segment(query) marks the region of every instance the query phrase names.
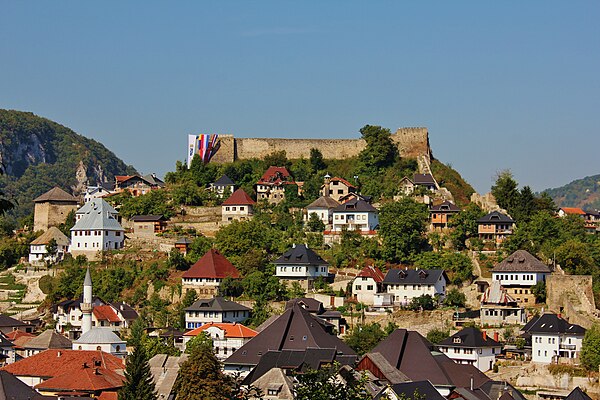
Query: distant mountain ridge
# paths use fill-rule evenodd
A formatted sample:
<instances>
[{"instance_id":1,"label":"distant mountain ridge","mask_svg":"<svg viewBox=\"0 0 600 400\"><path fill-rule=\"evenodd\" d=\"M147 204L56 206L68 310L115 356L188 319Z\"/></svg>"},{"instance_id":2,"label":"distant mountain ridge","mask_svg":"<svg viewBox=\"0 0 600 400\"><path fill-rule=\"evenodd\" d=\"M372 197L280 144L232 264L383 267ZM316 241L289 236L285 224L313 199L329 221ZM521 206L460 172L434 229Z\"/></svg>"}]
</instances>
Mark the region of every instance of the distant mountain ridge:
<instances>
[{"instance_id":1,"label":"distant mountain ridge","mask_svg":"<svg viewBox=\"0 0 600 400\"><path fill-rule=\"evenodd\" d=\"M553 198L557 206L562 207L579 207L585 209L600 209L600 174L599 174L572 181L568 184L558 188L548 189L544 191Z\"/></svg>"},{"instance_id":2,"label":"distant mountain ridge","mask_svg":"<svg viewBox=\"0 0 600 400\"><path fill-rule=\"evenodd\" d=\"M54 186L58 186L76 195L82 192L87 184L114 181L114 176L137 173L133 167L127 165L101 143L78 134L66 127L50 120L37 116L30 112L0 109L0 161L3 174L0 178L0 186L7 195L18 202L16 216L28 215L33 209L32 200Z\"/></svg>"}]
</instances>

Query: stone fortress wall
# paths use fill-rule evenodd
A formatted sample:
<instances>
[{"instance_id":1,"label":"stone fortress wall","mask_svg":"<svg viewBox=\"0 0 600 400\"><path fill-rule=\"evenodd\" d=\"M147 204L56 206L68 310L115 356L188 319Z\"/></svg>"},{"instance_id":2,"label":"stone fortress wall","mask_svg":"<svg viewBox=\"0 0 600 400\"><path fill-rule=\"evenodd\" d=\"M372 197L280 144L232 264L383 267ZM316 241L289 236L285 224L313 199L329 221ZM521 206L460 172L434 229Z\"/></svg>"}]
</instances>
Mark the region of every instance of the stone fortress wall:
<instances>
[{"instance_id":1,"label":"stone fortress wall","mask_svg":"<svg viewBox=\"0 0 600 400\"><path fill-rule=\"evenodd\" d=\"M295 139L273 138L237 138L232 135L219 135L220 143L220 148L211 161L219 163L230 162L241 159L262 158L276 151L285 150L287 157L291 159L303 158L309 158L311 148L320 149L325 159L341 159L356 156L365 148L366 144L363 139ZM392 134L392 140L397 144L402 157L416 158L424 155L429 161L432 157L430 148L427 128L410 128L400 128Z\"/></svg>"}]
</instances>

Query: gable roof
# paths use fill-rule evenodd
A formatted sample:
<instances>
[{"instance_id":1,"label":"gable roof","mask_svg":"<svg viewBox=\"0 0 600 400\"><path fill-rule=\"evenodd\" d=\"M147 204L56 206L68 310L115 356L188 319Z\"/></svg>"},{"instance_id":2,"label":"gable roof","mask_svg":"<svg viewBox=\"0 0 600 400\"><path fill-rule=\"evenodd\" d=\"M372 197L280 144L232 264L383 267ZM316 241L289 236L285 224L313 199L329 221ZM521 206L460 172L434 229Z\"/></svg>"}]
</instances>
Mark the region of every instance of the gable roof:
<instances>
[{"instance_id":1,"label":"gable roof","mask_svg":"<svg viewBox=\"0 0 600 400\"><path fill-rule=\"evenodd\" d=\"M488 336L484 339L483 334L479 329L472 327L468 327L461 330L448 338L445 339L438 344L441 346L445 346L467 348L501 347L502 345Z\"/></svg>"},{"instance_id":2,"label":"gable roof","mask_svg":"<svg viewBox=\"0 0 600 400\"><path fill-rule=\"evenodd\" d=\"M590 396L583 392L579 386L576 386L571 392L565 399L566 400L592 400Z\"/></svg>"},{"instance_id":3,"label":"gable roof","mask_svg":"<svg viewBox=\"0 0 600 400\"><path fill-rule=\"evenodd\" d=\"M509 295L507 291L501 286L500 281L496 280L492 280L490 284L486 289L481 298L481 304L495 304L502 305L515 304L518 302L513 297Z\"/></svg>"},{"instance_id":4,"label":"gable roof","mask_svg":"<svg viewBox=\"0 0 600 400\"><path fill-rule=\"evenodd\" d=\"M411 269L390 269L385 276L383 283L386 284L423 284L434 285L442 276L447 282L449 280L444 271L439 269L426 270L422 269L415 270Z\"/></svg>"},{"instance_id":5,"label":"gable roof","mask_svg":"<svg viewBox=\"0 0 600 400\"><path fill-rule=\"evenodd\" d=\"M18 320L6 315L2 314L0 314L0 327L29 327L30 325L24 322Z\"/></svg>"},{"instance_id":6,"label":"gable roof","mask_svg":"<svg viewBox=\"0 0 600 400\"><path fill-rule=\"evenodd\" d=\"M254 205L256 202L241 188L239 188L227 199L221 205Z\"/></svg>"},{"instance_id":7,"label":"gable roof","mask_svg":"<svg viewBox=\"0 0 600 400\"><path fill-rule=\"evenodd\" d=\"M239 270L225 257L219 253L216 249L211 248L194 264L182 276L182 278L219 278L221 279L227 277L236 278L240 278Z\"/></svg>"},{"instance_id":8,"label":"gable roof","mask_svg":"<svg viewBox=\"0 0 600 400\"><path fill-rule=\"evenodd\" d=\"M321 208L330 209L338 207L340 204L339 202L332 198L327 196L321 196L307 206L306 207L307 209L316 208Z\"/></svg>"},{"instance_id":9,"label":"gable roof","mask_svg":"<svg viewBox=\"0 0 600 400\"><path fill-rule=\"evenodd\" d=\"M285 307L286 309L292 307L297 303L310 313L315 314L320 314L324 312L323 303L315 299L311 298L303 297L304 298L299 298L288 300Z\"/></svg>"},{"instance_id":10,"label":"gable roof","mask_svg":"<svg viewBox=\"0 0 600 400\"><path fill-rule=\"evenodd\" d=\"M51 227L37 238L30 243L32 245L46 245L53 239L55 240L57 245L62 246L70 246L70 239L56 227Z\"/></svg>"},{"instance_id":11,"label":"gable roof","mask_svg":"<svg viewBox=\"0 0 600 400\"><path fill-rule=\"evenodd\" d=\"M371 204L366 201L359 198L355 198L343 203L336 207L333 211L334 213L339 212L378 212Z\"/></svg>"},{"instance_id":12,"label":"gable roof","mask_svg":"<svg viewBox=\"0 0 600 400\"><path fill-rule=\"evenodd\" d=\"M90 366L95 367L103 367L114 371L123 370L124 366L123 360L110 354L101 351L57 349L49 349L6 366L0 369L7 371L16 376L25 376L49 378L71 372L85 363Z\"/></svg>"},{"instance_id":13,"label":"gable roof","mask_svg":"<svg viewBox=\"0 0 600 400\"><path fill-rule=\"evenodd\" d=\"M79 365L67 373L51 378L40 383L35 386L36 389L44 391L69 392L75 391L80 392L94 392L108 390L115 390L123 386L125 379L123 375L119 374L112 370L105 368Z\"/></svg>"},{"instance_id":14,"label":"gable roof","mask_svg":"<svg viewBox=\"0 0 600 400\"><path fill-rule=\"evenodd\" d=\"M136 222L150 222L167 221L167 217L166 219L163 215L136 215L130 218L130 220Z\"/></svg>"},{"instance_id":15,"label":"gable roof","mask_svg":"<svg viewBox=\"0 0 600 400\"><path fill-rule=\"evenodd\" d=\"M125 231L114 217L116 212L104 199L94 199L85 204L76 214L81 214L81 217L71 229L71 231L86 230L102 230ZM81 211L85 208L85 212Z\"/></svg>"},{"instance_id":16,"label":"gable roof","mask_svg":"<svg viewBox=\"0 0 600 400\"><path fill-rule=\"evenodd\" d=\"M580 208L574 207L562 207L558 209L561 210L566 214L579 215L586 215L586 212Z\"/></svg>"},{"instance_id":17,"label":"gable roof","mask_svg":"<svg viewBox=\"0 0 600 400\"><path fill-rule=\"evenodd\" d=\"M495 266L492 270L493 273L502 272L529 272L550 273L549 267L525 250L517 250Z\"/></svg>"},{"instance_id":18,"label":"gable roof","mask_svg":"<svg viewBox=\"0 0 600 400\"><path fill-rule=\"evenodd\" d=\"M357 189L356 188L356 187L348 181L347 180L340 177L332 177L331 179L330 177L330 182L334 182L335 181L340 182L347 186L349 188Z\"/></svg>"},{"instance_id":19,"label":"gable roof","mask_svg":"<svg viewBox=\"0 0 600 400\"><path fill-rule=\"evenodd\" d=\"M414 174L413 179L414 184L417 185L435 185L435 180L434 180L432 175L430 174Z\"/></svg>"},{"instance_id":20,"label":"gable roof","mask_svg":"<svg viewBox=\"0 0 600 400\"><path fill-rule=\"evenodd\" d=\"M270 350L305 350L309 348L326 349L335 349L340 355L357 356L352 349L336 336L327 332L317 317L313 315L296 303L282 314L255 337L235 352L226 360L224 364L245 365L257 365L262 356Z\"/></svg>"},{"instance_id":21,"label":"gable roof","mask_svg":"<svg viewBox=\"0 0 600 400\"><path fill-rule=\"evenodd\" d=\"M118 212L107 202L101 198L93 198L86 203L75 212L79 215L88 213L95 208L101 208L102 210L114 215L118 215Z\"/></svg>"},{"instance_id":22,"label":"gable roof","mask_svg":"<svg viewBox=\"0 0 600 400\"><path fill-rule=\"evenodd\" d=\"M216 186L232 186L236 184L228 177L228 176L224 174L211 185Z\"/></svg>"},{"instance_id":23,"label":"gable roof","mask_svg":"<svg viewBox=\"0 0 600 400\"><path fill-rule=\"evenodd\" d=\"M17 378L8 372L0 370L0 399L13 400L31 400L52 399L52 397L43 396Z\"/></svg>"},{"instance_id":24,"label":"gable roof","mask_svg":"<svg viewBox=\"0 0 600 400\"><path fill-rule=\"evenodd\" d=\"M45 193L41 195L33 200L34 203L53 201L56 202L61 202L77 204L78 200L73 196L62 189L58 187L54 187Z\"/></svg>"},{"instance_id":25,"label":"gable roof","mask_svg":"<svg viewBox=\"0 0 600 400\"><path fill-rule=\"evenodd\" d=\"M257 184L264 184L269 185L273 184L277 185L283 183L290 182L288 183L293 183L293 179L291 175L287 169L283 167L270 166L265 172L259 180Z\"/></svg>"},{"instance_id":26,"label":"gable roof","mask_svg":"<svg viewBox=\"0 0 600 400\"><path fill-rule=\"evenodd\" d=\"M259 334L255 331L241 324L237 323L221 323L209 322L191 331L184 333L183 337L184 336L192 336L194 337L211 327L216 327L224 331L226 338L252 338Z\"/></svg>"},{"instance_id":27,"label":"gable roof","mask_svg":"<svg viewBox=\"0 0 600 400\"><path fill-rule=\"evenodd\" d=\"M415 392L424 399L431 400L446 400L428 380L397 383L390 386L390 389L401 398L409 399L420 398L415 396ZM379 397L375 398L379 400Z\"/></svg>"},{"instance_id":28,"label":"gable roof","mask_svg":"<svg viewBox=\"0 0 600 400\"><path fill-rule=\"evenodd\" d=\"M50 329L43 332L39 335L30 339L25 343L23 347L29 349L36 349L40 350L53 349L72 349L72 342L67 338L59 334L52 329Z\"/></svg>"},{"instance_id":29,"label":"gable roof","mask_svg":"<svg viewBox=\"0 0 600 400\"><path fill-rule=\"evenodd\" d=\"M101 305L93 307L93 314L99 322L100 321L117 322L121 322L121 320L116 313L113 308L109 305Z\"/></svg>"},{"instance_id":30,"label":"gable roof","mask_svg":"<svg viewBox=\"0 0 600 400\"><path fill-rule=\"evenodd\" d=\"M438 213L442 212L451 213L456 212L460 212L461 210L460 208L453 203L447 200L438 205L432 206L430 209L431 212L438 212Z\"/></svg>"},{"instance_id":31,"label":"gable roof","mask_svg":"<svg viewBox=\"0 0 600 400\"><path fill-rule=\"evenodd\" d=\"M553 313L545 313L535 320L531 325L527 327L527 331L529 334L540 333L554 333L578 335L585 335L586 329L578 325L569 323L564 319Z\"/></svg>"},{"instance_id":32,"label":"gable roof","mask_svg":"<svg viewBox=\"0 0 600 400\"><path fill-rule=\"evenodd\" d=\"M158 178L156 174L152 173L153 174L148 174L141 177L152 186L164 187L164 183L165 182Z\"/></svg>"},{"instance_id":33,"label":"gable roof","mask_svg":"<svg viewBox=\"0 0 600 400\"><path fill-rule=\"evenodd\" d=\"M364 267L361 271L356 277L369 277L375 280L375 282L379 283L383 282L383 281L385 277L382 271L376 267L369 265Z\"/></svg>"},{"instance_id":34,"label":"gable roof","mask_svg":"<svg viewBox=\"0 0 600 400\"><path fill-rule=\"evenodd\" d=\"M211 299L202 299L198 300L190 306L184 309L187 311L216 311L220 312L233 311L251 311L251 309L245 306L230 300L226 299L222 297L215 297Z\"/></svg>"},{"instance_id":35,"label":"gable roof","mask_svg":"<svg viewBox=\"0 0 600 400\"><path fill-rule=\"evenodd\" d=\"M139 315L138 314L136 310L128 304L123 302L113 302L115 303L110 303L114 310L117 310L122 316L125 320L133 320L137 319Z\"/></svg>"},{"instance_id":36,"label":"gable roof","mask_svg":"<svg viewBox=\"0 0 600 400\"><path fill-rule=\"evenodd\" d=\"M476 222L481 223L514 223L514 220L508 216L498 211L492 211L483 217L477 220Z\"/></svg>"},{"instance_id":37,"label":"gable roof","mask_svg":"<svg viewBox=\"0 0 600 400\"><path fill-rule=\"evenodd\" d=\"M329 265L323 258L311 249L304 245L305 244L296 245L288 250L281 256L276 260L273 263L277 265L299 265L297 264L306 265Z\"/></svg>"}]
</instances>

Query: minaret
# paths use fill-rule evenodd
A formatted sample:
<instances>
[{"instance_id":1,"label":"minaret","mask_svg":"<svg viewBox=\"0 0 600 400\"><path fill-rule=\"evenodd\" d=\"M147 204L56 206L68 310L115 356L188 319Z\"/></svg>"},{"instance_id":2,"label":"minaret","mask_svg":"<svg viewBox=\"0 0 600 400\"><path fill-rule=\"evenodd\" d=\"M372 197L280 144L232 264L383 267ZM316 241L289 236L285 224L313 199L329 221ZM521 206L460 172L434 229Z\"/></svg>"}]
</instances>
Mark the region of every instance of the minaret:
<instances>
[{"instance_id":1,"label":"minaret","mask_svg":"<svg viewBox=\"0 0 600 400\"><path fill-rule=\"evenodd\" d=\"M84 334L90 330L91 330L92 326L92 282L89 268L88 266L86 273L84 281L83 292L83 301L81 304L81 310L83 314L82 319L82 334Z\"/></svg>"},{"instance_id":2,"label":"minaret","mask_svg":"<svg viewBox=\"0 0 600 400\"><path fill-rule=\"evenodd\" d=\"M325 197L329 197L330 195L330 180L331 176L327 173L324 177L324 187L323 194L321 194Z\"/></svg>"}]
</instances>

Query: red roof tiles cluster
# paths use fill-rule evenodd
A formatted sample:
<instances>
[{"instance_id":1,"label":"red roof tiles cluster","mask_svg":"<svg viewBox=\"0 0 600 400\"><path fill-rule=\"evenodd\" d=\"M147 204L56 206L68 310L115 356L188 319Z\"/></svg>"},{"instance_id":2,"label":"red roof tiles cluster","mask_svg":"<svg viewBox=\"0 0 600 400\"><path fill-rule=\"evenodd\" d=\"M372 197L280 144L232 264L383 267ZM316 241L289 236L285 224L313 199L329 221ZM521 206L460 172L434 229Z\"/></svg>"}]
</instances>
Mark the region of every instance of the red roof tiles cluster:
<instances>
[{"instance_id":1,"label":"red roof tiles cluster","mask_svg":"<svg viewBox=\"0 0 600 400\"><path fill-rule=\"evenodd\" d=\"M255 202L243 189L239 188L226 200L221 204L224 205L254 205Z\"/></svg>"},{"instance_id":2,"label":"red roof tiles cluster","mask_svg":"<svg viewBox=\"0 0 600 400\"><path fill-rule=\"evenodd\" d=\"M259 333L241 324L235 323L218 323L210 322L202 326L191 331L185 333L184 336L192 336L194 337L211 327L216 327L225 331L225 338L250 338L254 337Z\"/></svg>"},{"instance_id":3,"label":"red roof tiles cluster","mask_svg":"<svg viewBox=\"0 0 600 400\"><path fill-rule=\"evenodd\" d=\"M375 282L379 283L383 282L385 276L382 271L377 268L373 266L367 266L363 268L363 270L356 276L359 277L369 277L374 278Z\"/></svg>"},{"instance_id":4,"label":"red roof tiles cluster","mask_svg":"<svg viewBox=\"0 0 600 400\"><path fill-rule=\"evenodd\" d=\"M356 188L355 186L348 181L342 178L338 177L332 177L330 180L331 182L336 181L343 183L345 185L350 188Z\"/></svg>"},{"instance_id":5,"label":"red roof tiles cluster","mask_svg":"<svg viewBox=\"0 0 600 400\"><path fill-rule=\"evenodd\" d=\"M99 306L95 306L93 309L93 313L97 320L100 321L117 322L121 322L121 320L116 313L112 307L108 305L103 305Z\"/></svg>"},{"instance_id":6,"label":"red roof tiles cluster","mask_svg":"<svg viewBox=\"0 0 600 400\"><path fill-rule=\"evenodd\" d=\"M562 207L561 209L565 214L582 215L586 215L586 212L581 209L582 208L568 207Z\"/></svg>"},{"instance_id":7,"label":"red roof tiles cluster","mask_svg":"<svg viewBox=\"0 0 600 400\"><path fill-rule=\"evenodd\" d=\"M123 386L124 376L106 368L79 365L68 373L53 377L36 385L35 388L42 391L71 392L98 392L108 390L116 390Z\"/></svg>"},{"instance_id":8,"label":"red roof tiles cluster","mask_svg":"<svg viewBox=\"0 0 600 400\"><path fill-rule=\"evenodd\" d=\"M219 278L221 279L227 277L236 278L240 278L239 272L232 263L215 249L211 249L202 257L187 271L183 274L182 278Z\"/></svg>"},{"instance_id":9,"label":"red roof tiles cluster","mask_svg":"<svg viewBox=\"0 0 600 400\"><path fill-rule=\"evenodd\" d=\"M293 183L293 179L291 175L287 169L283 167L270 166L260 179L257 184L276 184L276 185L284 183Z\"/></svg>"}]
</instances>

